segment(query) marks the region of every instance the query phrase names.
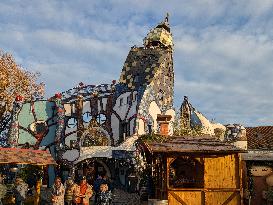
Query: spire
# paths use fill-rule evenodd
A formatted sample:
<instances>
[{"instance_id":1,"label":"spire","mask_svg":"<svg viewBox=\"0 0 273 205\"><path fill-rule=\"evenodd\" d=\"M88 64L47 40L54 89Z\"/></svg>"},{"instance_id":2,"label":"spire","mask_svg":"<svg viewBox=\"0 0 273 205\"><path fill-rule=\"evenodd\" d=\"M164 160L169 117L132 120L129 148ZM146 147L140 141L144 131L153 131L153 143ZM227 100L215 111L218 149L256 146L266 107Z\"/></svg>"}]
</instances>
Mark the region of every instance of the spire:
<instances>
[{"instance_id":1,"label":"spire","mask_svg":"<svg viewBox=\"0 0 273 205\"><path fill-rule=\"evenodd\" d=\"M155 27L155 28L150 31L144 39L144 46L147 47L158 47L156 46L164 47L173 48L172 35L170 32L169 17L169 13L167 13L165 19Z\"/></svg>"},{"instance_id":2,"label":"spire","mask_svg":"<svg viewBox=\"0 0 273 205\"><path fill-rule=\"evenodd\" d=\"M168 22L169 18L169 13L168 12L166 13L165 22Z\"/></svg>"},{"instance_id":3,"label":"spire","mask_svg":"<svg viewBox=\"0 0 273 205\"><path fill-rule=\"evenodd\" d=\"M181 106L180 110L180 114L181 124L183 128L190 128L190 118L191 110L191 106L188 100L188 97L186 96L184 96L184 100Z\"/></svg>"},{"instance_id":4,"label":"spire","mask_svg":"<svg viewBox=\"0 0 273 205\"><path fill-rule=\"evenodd\" d=\"M165 19L163 19L165 20L158 24L159 25L155 28L163 28L169 32L170 32L169 18L169 14L167 11Z\"/></svg>"}]
</instances>

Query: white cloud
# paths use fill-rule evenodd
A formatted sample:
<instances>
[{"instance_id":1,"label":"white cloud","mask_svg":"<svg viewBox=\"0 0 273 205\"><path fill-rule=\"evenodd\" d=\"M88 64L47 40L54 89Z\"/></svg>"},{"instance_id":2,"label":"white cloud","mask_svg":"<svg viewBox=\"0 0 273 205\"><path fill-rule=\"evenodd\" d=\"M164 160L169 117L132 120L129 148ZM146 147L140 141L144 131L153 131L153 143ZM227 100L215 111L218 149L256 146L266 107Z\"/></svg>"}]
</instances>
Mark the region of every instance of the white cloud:
<instances>
[{"instance_id":1,"label":"white cloud","mask_svg":"<svg viewBox=\"0 0 273 205\"><path fill-rule=\"evenodd\" d=\"M273 27L273 15L272 0L261 1L257 0L226 1L210 0L194 0L154 1L150 0L130 1L117 0L108 2L83 0L79 1L33 1L27 4L19 1L0 1L0 47L6 51L13 53L19 63L31 70L41 72L41 78L47 85L48 96L74 86L81 81L88 84L108 83L113 79L118 79L124 61L131 46L140 45L147 32L160 21L164 18L166 12L170 12L170 18L171 28L175 42L175 51L174 55L176 76L175 99L175 104L179 106L184 95L188 95L192 103L210 119L215 118L222 123L233 122L240 122L244 124L251 125L272 123L273 103L272 89L273 85Z\"/></svg>"}]
</instances>

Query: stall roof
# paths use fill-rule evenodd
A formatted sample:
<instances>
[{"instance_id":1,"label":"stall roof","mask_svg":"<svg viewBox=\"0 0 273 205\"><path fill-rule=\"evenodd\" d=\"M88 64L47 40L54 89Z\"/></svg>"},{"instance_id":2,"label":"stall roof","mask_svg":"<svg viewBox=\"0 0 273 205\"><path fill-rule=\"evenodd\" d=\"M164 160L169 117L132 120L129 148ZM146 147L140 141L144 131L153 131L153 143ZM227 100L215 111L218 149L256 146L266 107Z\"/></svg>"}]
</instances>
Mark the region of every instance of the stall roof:
<instances>
[{"instance_id":1,"label":"stall roof","mask_svg":"<svg viewBox=\"0 0 273 205\"><path fill-rule=\"evenodd\" d=\"M172 153L231 153L246 152L246 151L235 146L229 143L223 142L213 137L209 136L176 136L174 137L169 137L167 141L163 142L147 142L145 143L147 147L151 152Z\"/></svg>"},{"instance_id":2,"label":"stall roof","mask_svg":"<svg viewBox=\"0 0 273 205\"><path fill-rule=\"evenodd\" d=\"M56 164L55 160L53 159L51 155L48 151L36 150L29 149L11 148L0 148L0 164L24 164L43 165L51 165Z\"/></svg>"}]
</instances>

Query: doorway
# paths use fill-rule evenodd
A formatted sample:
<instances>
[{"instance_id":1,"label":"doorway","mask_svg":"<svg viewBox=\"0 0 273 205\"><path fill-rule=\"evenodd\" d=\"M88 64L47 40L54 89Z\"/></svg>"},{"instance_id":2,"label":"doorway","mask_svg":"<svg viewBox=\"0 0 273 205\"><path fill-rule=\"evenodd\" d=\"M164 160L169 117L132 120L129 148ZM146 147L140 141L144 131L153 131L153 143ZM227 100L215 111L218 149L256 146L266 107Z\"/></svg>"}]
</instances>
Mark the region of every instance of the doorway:
<instances>
[{"instance_id":1,"label":"doorway","mask_svg":"<svg viewBox=\"0 0 273 205\"><path fill-rule=\"evenodd\" d=\"M111 173L109 168L106 163L102 160L87 159L77 164L75 172L76 172L75 178L76 176L76 181L79 181L79 178L82 176L86 176L87 182L92 185L94 184L94 182L98 176L100 173L100 175L103 174L107 176L107 178L111 178Z\"/></svg>"}]
</instances>

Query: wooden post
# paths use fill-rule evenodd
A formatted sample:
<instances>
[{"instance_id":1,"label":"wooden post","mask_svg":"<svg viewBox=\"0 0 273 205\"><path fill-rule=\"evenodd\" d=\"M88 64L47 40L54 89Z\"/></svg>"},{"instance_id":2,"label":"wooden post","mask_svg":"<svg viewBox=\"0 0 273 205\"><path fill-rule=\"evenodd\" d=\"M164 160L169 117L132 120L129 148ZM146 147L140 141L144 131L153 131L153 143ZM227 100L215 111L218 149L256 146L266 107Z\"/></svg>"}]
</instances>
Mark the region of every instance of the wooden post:
<instances>
[{"instance_id":1,"label":"wooden post","mask_svg":"<svg viewBox=\"0 0 273 205\"><path fill-rule=\"evenodd\" d=\"M42 176L40 179L39 178L36 184L36 196L34 200L34 205L39 205L41 196L40 197L41 193L42 180ZM43 167L42 165L42 169L43 171Z\"/></svg>"},{"instance_id":2,"label":"wooden post","mask_svg":"<svg viewBox=\"0 0 273 205\"><path fill-rule=\"evenodd\" d=\"M240 177L239 175L240 179L239 183L240 185L240 191L241 205L243 205L244 201L243 197L244 197L243 182L243 176L244 178L243 173L243 163L241 154L237 154L239 162L239 167L240 173L239 171Z\"/></svg>"}]
</instances>

